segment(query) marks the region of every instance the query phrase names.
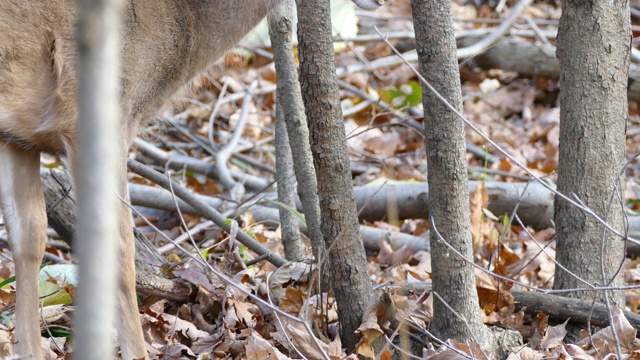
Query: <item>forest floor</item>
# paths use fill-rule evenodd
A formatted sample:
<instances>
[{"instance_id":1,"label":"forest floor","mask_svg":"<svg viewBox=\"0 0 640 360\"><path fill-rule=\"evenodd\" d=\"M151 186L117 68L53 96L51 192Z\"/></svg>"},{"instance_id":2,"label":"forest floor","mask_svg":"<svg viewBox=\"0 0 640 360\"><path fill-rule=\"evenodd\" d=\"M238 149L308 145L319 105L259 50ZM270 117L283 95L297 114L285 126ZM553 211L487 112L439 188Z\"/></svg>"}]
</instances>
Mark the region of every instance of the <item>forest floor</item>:
<instances>
[{"instance_id":1,"label":"forest floor","mask_svg":"<svg viewBox=\"0 0 640 360\"><path fill-rule=\"evenodd\" d=\"M573 358L604 359L616 353L610 327L585 329L573 343L565 342L566 318L543 311L525 311L516 299L515 291L552 288L555 265L555 233L550 218L522 223L510 221L510 212L493 213L489 202L497 200L486 190L496 183L525 184L531 180L523 166L552 185L556 179L559 128L558 77L550 71L538 76L527 70L532 64L504 65L486 55L514 41L553 54L561 6L552 2L536 2L526 8L500 41L476 56L459 60L465 116L479 131L467 127L469 179L477 182L470 194L474 263L487 271L476 270L477 286L484 323L488 325L520 332L525 343L510 350L509 359ZM264 261L248 266L244 263L258 256L200 216L139 206L135 224L151 243L157 256L152 271L193 290L179 299L164 297L161 290L140 296L144 330L152 359L274 358L343 359L346 355L339 338L335 301L331 295L317 290L310 280L318 274L310 262L294 263L278 269ZM340 74L342 103L350 151L354 186L384 186L426 183L427 173L424 138L419 130L422 123L421 91L417 78L407 65L398 63L388 46L373 34L376 25L403 54L415 49L409 1L395 0L375 12L355 11L348 5L338 11L344 18L333 25L348 42L336 46L336 65ZM254 40L248 48L227 56L224 63L197 77L189 88L176 96L142 134L131 156L159 169L166 168L150 150L164 151L168 158L187 158L209 164L233 134L238 123L245 90L251 82L257 81L236 156L228 164L232 171L262 180L267 186L274 180L275 158L274 141L275 67L267 55L269 48ZM429 220L425 217L397 216L398 209L389 208L387 212L363 219L361 225L407 235L423 243L412 246L375 239L367 245L369 270L374 287L389 288L399 322L411 324L409 333L424 336L432 315L431 264L428 242ZM47 359L65 359L73 347L70 318L76 278L70 249L52 231L47 248L49 264L43 268L41 292L43 299L43 345L48 349ZM216 179L186 168L169 170L172 178L200 195L223 200L221 212L235 214L240 226L272 251L283 254L278 226L231 201ZM516 2L499 3L497 8L472 3L464 5L456 1L453 5L456 32L461 44L473 44L498 26L509 15ZM11 318L16 292L10 251L4 248L0 256L0 298L4 310L0 325L0 358L10 354L13 329ZM621 310L637 314L640 290L627 290L626 309L611 309L623 354L640 359L636 329ZM627 215L634 219L640 209L640 163L634 158L626 170L624 193ZM484 357L473 345L450 341L445 345L427 344L423 358ZM640 150L640 112L636 97L630 94L627 133L627 155L631 160ZM209 264L236 284L231 286L172 246L163 236L179 241L195 253L194 244ZM623 268L625 285L640 285L640 261L630 251ZM254 199L274 199L274 188L259 192L247 186ZM277 315L274 307L306 321L311 329ZM517 161L517 165L486 142L483 133ZM362 332L376 329L378 318L364 318ZM154 183L130 173L130 183L151 187ZM58 168L60 159L43 155L44 166ZM246 295L241 288L271 304L267 306ZM639 19L633 16L634 34L640 31ZM213 117L212 112L217 98L224 99ZM387 359L394 348L390 345L380 357ZM271 201L257 201L258 206L275 207ZM401 209L400 213L419 213L419 209ZM0 237L6 245L6 232L0 226ZM511 278L508 282L494 277L492 273ZM138 254L142 263L150 257ZM367 63L368 70L355 69ZM393 207L405 206L400 200ZM356 15L360 26L354 27Z\"/></svg>"}]
</instances>

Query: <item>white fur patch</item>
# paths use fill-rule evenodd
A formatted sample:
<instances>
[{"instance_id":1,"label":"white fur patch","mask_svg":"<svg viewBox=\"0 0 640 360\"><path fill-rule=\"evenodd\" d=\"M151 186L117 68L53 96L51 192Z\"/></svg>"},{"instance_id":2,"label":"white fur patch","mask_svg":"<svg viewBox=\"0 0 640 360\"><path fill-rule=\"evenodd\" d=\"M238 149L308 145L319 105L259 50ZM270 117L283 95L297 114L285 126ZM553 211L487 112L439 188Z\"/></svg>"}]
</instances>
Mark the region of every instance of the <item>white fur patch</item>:
<instances>
[{"instance_id":1,"label":"white fur patch","mask_svg":"<svg viewBox=\"0 0 640 360\"><path fill-rule=\"evenodd\" d=\"M0 206L2 210L5 224L9 237L9 242L13 252L19 252L21 244L20 242L23 232L20 219L20 215L17 209L16 199L14 195L14 176L11 167L13 160L7 149L0 146Z\"/></svg>"}]
</instances>

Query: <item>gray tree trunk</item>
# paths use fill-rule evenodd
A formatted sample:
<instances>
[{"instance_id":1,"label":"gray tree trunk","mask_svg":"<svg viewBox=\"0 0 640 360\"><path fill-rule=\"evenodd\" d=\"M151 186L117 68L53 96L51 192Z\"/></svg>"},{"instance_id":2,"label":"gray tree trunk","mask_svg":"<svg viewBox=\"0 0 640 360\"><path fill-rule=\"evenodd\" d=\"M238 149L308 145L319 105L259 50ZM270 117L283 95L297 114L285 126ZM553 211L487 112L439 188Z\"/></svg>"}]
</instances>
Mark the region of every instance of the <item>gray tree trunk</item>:
<instances>
[{"instance_id":1,"label":"gray tree trunk","mask_svg":"<svg viewBox=\"0 0 640 360\"><path fill-rule=\"evenodd\" d=\"M78 199L78 238L83 239L76 244L79 261L79 283L76 299L77 307L76 318L74 359L114 359L113 327L115 323L116 299L119 290L117 279L117 255L119 240L119 223L120 205L116 196L121 168L118 157L122 155L119 138L121 117L120 110L120 35L123 1L119 0L104 1L80 0L78 4L79 10L79 21L77 33L79 56L79 121L78 126L79 144L77 177Z\"/></svg>"},{"instance_id":2,"label":"gray tree trunk","mask_svg":"<svg viewBox=\"0 0 640 360\"><path fill-rule=\"evenodd\" d=\"M560 64L560 98L561 108L558 183L558 190L571 198L574 193L585 204L617 230L622 230L622 210L618 197L622 183L619 177L625 158L625 132L628 115L627 92L631 34L630 27L629 2L623 0L614 2L602 0L584 1L568 0L563 2L557 42L557 54ZM555 210L555 220L558 238L557 245L557 261L590 284L620 284L621 277L613 279L624 257L624 242L608 232L591 217L560 198L556 197ZM563 289L585 287L584 283L557 266L554 281L554 289ZM624 306L624 292L616 292L612 299L620 306ZM579 298L593 298L593 293L577 292L568 295ZM598 300L603 301L603 294L598 294ZM610 203L614 190L616 198Z\"/></svg>"},{"instance_id":3,"label":"gray tree trunk","mask_svg":"<svg viewBox=\"0 0 640 360\"><path fill-rule=\"evenodd\" d=\"M317 181L309 141L309 130L304 112L304 108L293 50L292 40L293 14L293 0L284 0L276 7L269 16L269 30L274 56L274 62L277 74L277 95L279 104L282 105L293 160L293 164L298 184L297 189L300 197L315 258L317 262L325 258L325 245L321 230L321 219L317 186Z\"/></svg>"},{"instance_id":4,"label":"gray tree trunk","mask_svg":"<svg viewBox=\"0 0 640 360\"><path fill-rule=\"evenodd\" d=\"M423 99L428 173L430 215L441 238L432 229L430 238L432 253L433 289L444 301L434 298L434 316L429 329L442 340L453 338L463 341L476 341L482 346L488 346L488 331L482 323L473 267L469 262L473 262L468 189L466 152L463 121L423 84ZM450 0L411 0L420 70L425 79L458 111L462 112L462 99ZM462 259L443 243L442 239L466 258Z\"/></svg>"},{"instance_id":5,"label":"gray tree trunk","mask_svg":"<svg viewBox=\"0 0 640 360\"><path fill-rule=\"evenodd\" d=\"M302 261L304 253L298 225L298 219L293 212L296 208L295 197L295 177L293 167L293 161L285 122L284 113L280 101L276 105L276 126L275 130L276 146L276 154L277 186L278 200L281 204L286 205L288 209L282 206L278 206L282 242L284 247L285 257L288 261Z\"/></svg>"},{"instance_id":6,"label":"gray tree trunk","mask_svg":"<svg viewBox=\"0 0 640 360\"><path fill-rule=\"evenodd\" d=\"M322 231L328 250L328 256L331 273L331 281L335 294L343 344L350 351L354 349L360 337L355 331L360 325L372 291L363 244L360 238L344 125L338 90L333 51L329 0L319 0L315 1L297 0L299 25L298 30L301 89L310 128L311 147L317 176L322 218Z\"/></svg>"}]
</instances>

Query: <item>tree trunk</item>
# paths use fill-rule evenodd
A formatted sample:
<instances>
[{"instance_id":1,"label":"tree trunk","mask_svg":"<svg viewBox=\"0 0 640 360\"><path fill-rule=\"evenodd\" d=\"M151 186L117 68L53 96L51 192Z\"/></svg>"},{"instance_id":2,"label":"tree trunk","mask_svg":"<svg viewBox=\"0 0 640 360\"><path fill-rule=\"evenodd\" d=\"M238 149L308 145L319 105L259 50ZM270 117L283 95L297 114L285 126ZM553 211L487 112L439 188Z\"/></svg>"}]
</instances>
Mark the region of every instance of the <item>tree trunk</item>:
<instances>
[{"instance_id":1,"label":"tree trunk","mask_svg":"<svg viewBox=\"0 0 640 360\"><path fill-rule=\"evenodd\" d=\"M372 291L363 244L360 238L344 125L339 96L333 51L329 0L306 1L298 0L298 19L301 19L298 30L301 87L307 117L310 127L310 140L317 177L322 219L322 232L327 246L332 285L335 294L343 344L349 351L353 351L360 337L355 331L360 325Z\"/></svg>"},{"instance_id":2,"label":"tree trunk","mask_svg":"<svg viewBox=\"0 0 640 360\"><path fill-rule=\"evenodd\" d=\"M122 173L119 158L123 151L119 145L120 123L120 34L124 1L114 0L108 1L78 0L79 20L77 32L79 55L78 76L79 80L78 103L79 118L78 127L79 152L77 162L78 238L83 240L76 243L79 260L79 283L76 300L77 306L76 318L74 359L114 359L113 335L116 313L116 301L119 290L117 279L117 267L112 266L118 263L119 221L120 205L116 194Z\"/></svg>"},{"instance_id":3,"label":"tree trunk","mask_svg":"<svg viewBox=\"0 0 640 360\"><path fill-rule=\"evenodd\" d=\"M293 164L298 184L297 188L300 198L316 262L324 258L326 253L324 241L321 230L321 218L319 205L317 181L309 141L309 132L304 110L299 82L297 76L297 67L294 56L291 36L293 29L293 0L287 0L280 3L269 16L269 31L272 45L277 76L277 91L278 103L282 106L291 150L293 157Z\"/></svg>"},{"instance_id":4,"label":"tree trunk","mask_svg":"<svg viewBox=\"0 0 640 360\"><path fill-rule=\"evenodd\" d=\"M622 184L620 176L625 157L625 132L628 113L626 92L631 38L628 1L611 1L597 0L588 2L569 0L563 2L557 45L557 54L561 67L559 164L558 169L558 190L572 199L574 195L617 230L622 230L622 209L619 198ZM624 259L624 241L607 231L588 214L556 196L555 209L555 220L558 238L557 247L557 261L589 284L620 284L622 278L616 277L619 266ZM569 273L556 266L554 289L584 288L585 284ZM614 293L613 299L620 307L625 305L622 291ZM567 295L579 298L593 298L594 294L587 292L575 292ZM603 294L597 294L599 301L604 299Z\"/></svg>"},{"instance_id":5,"label":"tree trunk","mask_svg":"<svg viewBox=\"0 0 640 360\"><path fill-rule=\"evenodd\" d=\"M483 347L488 346L488 331L482 323L473 267L469 262L473 261L465 143L463 121L423 84L423 99L428 171L430 215L438 232L431 230L433 289L443 300L434 297L434 316L429 329L441 340L455 338L461 341L476 341ZM420 70L425 79L458 111L462 112L462 99L450 0L411 0ZM450 249L447 243L467 259L461 258Z\"/></svg>"},{"instance_id":6,"label":"tree trunk","mask_svg":"<svg viewBox=\"0 0 640 360\"><path fill-rule=\"evenodd\" d=\"M277 191L278 195L278 200L282 205L278 206L281 234L281 239L284 247L285 257L288 261L301 261L304 255L304 251L300 235L298 224L298 219L293 212L296 206L295 199L295 177L293 167L293 162L284 116L284 112L279 101L276 105L276 124L275 128L276 146Z\"/></svg>"}]
</instances>

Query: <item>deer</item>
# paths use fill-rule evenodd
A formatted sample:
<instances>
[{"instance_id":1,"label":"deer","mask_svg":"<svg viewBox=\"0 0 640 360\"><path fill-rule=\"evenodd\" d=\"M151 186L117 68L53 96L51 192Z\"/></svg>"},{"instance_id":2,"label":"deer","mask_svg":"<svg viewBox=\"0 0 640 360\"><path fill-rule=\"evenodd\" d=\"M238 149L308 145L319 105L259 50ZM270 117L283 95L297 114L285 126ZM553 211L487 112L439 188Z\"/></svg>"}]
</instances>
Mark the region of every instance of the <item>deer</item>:
<instances>
[{"instance_id":1,"label":"deer","mask_svg":"<svg viewBox=\"0 0 640 360\"><path fill-rule=\"evenodd\" d=\"M78 114L77 102L78 82L76 74L78 63L74 29L78 20L75 2L68 0L29 1L17 0L1 0L0 5L0 128L0 206L6 226L16 272L15 338L14 357L19 358L42 359L38 294L38 275L45 248L47 223L43 191L39 176L40 156L42 152L62 156L74 175L74 167L79 149L76 135ZM120 159L119 194L127 194L126 157L138 129L153 116L168 98L192 78L218 60L263 18L280 0L126 0L121 35L122 72L121 79L121 140L116 150ZM119 259L118 321L116 325L122 359L148 359L137 305L134 261L135 251L132 221L129 208L122 203L118 230L120 236ZM353 0L359 7L372 10L381 5L385 0Z\"/></svg>"}]
</instances>

